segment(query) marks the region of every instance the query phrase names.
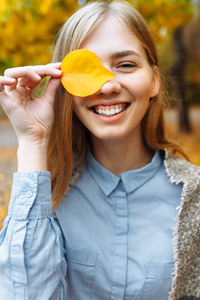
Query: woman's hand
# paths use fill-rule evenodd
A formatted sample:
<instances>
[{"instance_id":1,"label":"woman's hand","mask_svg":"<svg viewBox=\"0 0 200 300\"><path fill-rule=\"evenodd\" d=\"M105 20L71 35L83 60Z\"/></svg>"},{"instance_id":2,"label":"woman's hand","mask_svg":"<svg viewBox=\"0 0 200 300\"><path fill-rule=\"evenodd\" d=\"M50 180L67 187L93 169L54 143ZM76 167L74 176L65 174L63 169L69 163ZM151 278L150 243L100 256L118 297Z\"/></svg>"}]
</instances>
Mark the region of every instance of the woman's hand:
<instances>
[{"instance_id":1,"label":"woman's hand","mask_svg":"<svg viewBox=\"0 0 200 300\"><path fill-rule=\"evenodd\" d=\"M5 71L4 77L0 77L0 103L10 120L16 132L19 142L22 140L35 141L46 138L48 139L54 118L53 109L54 100L57 89L60 84L60 78L62 74L60 67L60 63L55 63L44 66L24 67L9 69ZM51 77L42 98L32 98L32 89L37 86L41 79L48 75ZM4 90L2 89L4 85Z\"/></svg>"},{"instance_id":2,"label":"woman's hand","mask_svg":"<svg viewBox=\"0 0 200 300\"><path fill-rule=\"evenodd\" d=\"M18 157L22 155L23 160L29 153L29 156L23 165L22 171L28 171L34 169L34 168L25 167L25 164L32 165L31 160L35 161L37 155L43 154L42 155L39 160L42 164L36 167L36 169L46 169L46 155L48 142L54 118L53 108L56 92L60 84L60 78L62 74L60 67L61 63L53 63L45 66L23 67L15 68L6 70L4 76L0 76L0 104L9 118L17 135L19 144ZM47 85L44 95L40 98L32 98L32 91L45 76L50 76L50 79ZM43 156L45 163L45 165L41 160Z\"/></svg>"}]
</instances>

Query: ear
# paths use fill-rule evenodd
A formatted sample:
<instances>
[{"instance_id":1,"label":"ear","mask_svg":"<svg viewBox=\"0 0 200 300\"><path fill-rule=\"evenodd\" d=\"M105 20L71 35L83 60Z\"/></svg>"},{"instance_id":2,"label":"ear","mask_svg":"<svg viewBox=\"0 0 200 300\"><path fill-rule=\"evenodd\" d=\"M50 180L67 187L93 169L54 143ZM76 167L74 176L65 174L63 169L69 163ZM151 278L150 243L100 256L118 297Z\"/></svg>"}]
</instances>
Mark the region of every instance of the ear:
<instances>
[{"instance_id":1,"label":"ear","mask_svg":"<svg viewBox=\"0 0 200 300\"><path fill-rule=\"evenodd\" d=\"M160 88L160 76L159 71L157 66L154 66L152 69L153 73L152 86L152 88L150 96L152 98L158 95Z\"/></svg>"}]
</instances>

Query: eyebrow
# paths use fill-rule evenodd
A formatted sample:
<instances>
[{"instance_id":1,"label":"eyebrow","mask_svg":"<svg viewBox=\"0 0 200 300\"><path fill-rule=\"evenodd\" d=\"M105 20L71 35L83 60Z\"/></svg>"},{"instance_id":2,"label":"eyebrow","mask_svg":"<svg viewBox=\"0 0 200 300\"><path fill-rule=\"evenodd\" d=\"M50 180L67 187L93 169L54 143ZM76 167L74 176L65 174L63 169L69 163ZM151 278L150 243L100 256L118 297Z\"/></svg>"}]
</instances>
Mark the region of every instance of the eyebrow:
<instances>
[{"instance_id":1,"label":"eyebrow","mask_svg":"<svg viewBox=\"0 0 200 300\"><path fill-rule=\"evenodd\" d=\"M111 58L119 58L131 55L134 55L139 56L139 54L132 50L123 50L125 51L120 51L116 52L111 55Z\"/></svg>"}]
</instances>

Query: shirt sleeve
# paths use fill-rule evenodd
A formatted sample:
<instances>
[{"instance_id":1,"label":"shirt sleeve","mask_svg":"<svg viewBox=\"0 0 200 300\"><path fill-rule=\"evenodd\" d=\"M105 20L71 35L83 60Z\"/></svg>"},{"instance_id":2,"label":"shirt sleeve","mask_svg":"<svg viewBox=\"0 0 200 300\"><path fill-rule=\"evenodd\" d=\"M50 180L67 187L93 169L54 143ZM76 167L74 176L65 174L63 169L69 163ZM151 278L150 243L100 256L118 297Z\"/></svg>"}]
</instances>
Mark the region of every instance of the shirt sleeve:
<instances>
[{"instance_id":1,"label":"shirt sleeve","mask_svg":"<svg viewBox=\"0 0 200 300\"><path fill-rule=\"evenodd\" d=\"M39 171L30 173L15 173L13 177L13 184L10 203L9 206L8 215L5 220L3 228L0 234L0 299L21 300L27 299L48 300L66 300L67 285L66 280L67 265L65 257L65 251L62 233L57 220L52 212L51 190L50 173L46 171Z\"/></svg>"}]
</instances>

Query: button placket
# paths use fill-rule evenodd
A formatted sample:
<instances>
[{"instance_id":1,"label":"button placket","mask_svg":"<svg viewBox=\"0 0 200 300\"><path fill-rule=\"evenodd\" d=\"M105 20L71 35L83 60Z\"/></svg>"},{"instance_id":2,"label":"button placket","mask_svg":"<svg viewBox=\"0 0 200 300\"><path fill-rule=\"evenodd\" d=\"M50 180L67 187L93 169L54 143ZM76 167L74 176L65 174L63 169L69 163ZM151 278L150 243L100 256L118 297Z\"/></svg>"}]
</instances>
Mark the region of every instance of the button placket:
<instances>
[{"instance_id":1,"label":"button placket","mask_svg":"<svg viewBox=\"0 0 200 300\"><path fill-rule=\"evenodd\" d=\"M128 210L127 195L124 189L123 183L121 182L113 193L113 197L115 202L115 212L116 216L115 220L115 240L114 263L113 277L112 288L112 292L111 299L123 299L125 288L126 281L127 265L127 251L128 229Z\"/></svg>"}]
</instances>

